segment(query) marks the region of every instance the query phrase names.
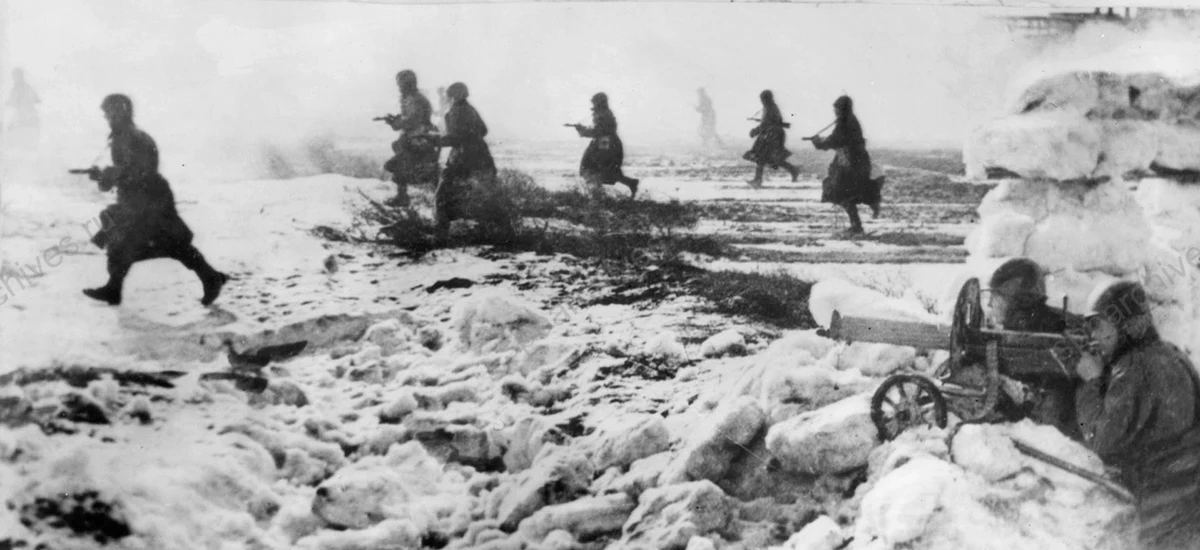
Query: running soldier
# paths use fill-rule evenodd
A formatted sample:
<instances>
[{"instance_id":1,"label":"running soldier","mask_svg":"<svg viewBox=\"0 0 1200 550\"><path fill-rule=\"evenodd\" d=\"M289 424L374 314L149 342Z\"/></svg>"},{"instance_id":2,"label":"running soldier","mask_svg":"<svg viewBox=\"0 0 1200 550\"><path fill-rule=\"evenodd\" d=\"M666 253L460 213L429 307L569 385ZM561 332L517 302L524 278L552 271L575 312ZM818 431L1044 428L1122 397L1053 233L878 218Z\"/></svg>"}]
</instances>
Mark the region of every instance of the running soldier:
<instances>
[{"instance_id":1,"label":"running soldier","mask_svg":"<svg viewBox=\"0 0 1200 550\"><path fill-rule=\"evenodd\" d=\"M203 285L202 305L212 304L229 278L209 265L201 253L191 244L193 234L178 214L168 181L158 171L159 156L155 141L133 123L133 104L128 96L113 93L103 100L101 107L112 131L110 138L112 166L102 169L93 167L87 172L103 192L116 188L118 201L104 210L101 215L101 229L92 237L92 242L107 251L108 282L105 286L83 290L88 297L114 305L121 304L123 282L133 264L141 261L160 258L173 258L197 274Z\"/></svg>"}]
</instances>

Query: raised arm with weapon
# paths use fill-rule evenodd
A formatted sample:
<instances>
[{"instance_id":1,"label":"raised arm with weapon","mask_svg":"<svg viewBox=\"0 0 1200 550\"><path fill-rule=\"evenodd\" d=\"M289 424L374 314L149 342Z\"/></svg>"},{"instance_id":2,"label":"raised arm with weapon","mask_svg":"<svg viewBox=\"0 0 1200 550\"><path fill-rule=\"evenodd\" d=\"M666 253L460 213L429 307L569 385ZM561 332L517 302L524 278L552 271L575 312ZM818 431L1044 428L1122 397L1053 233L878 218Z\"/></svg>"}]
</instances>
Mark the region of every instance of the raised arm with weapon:
<instances>
[{"instance_id":1,"label":"raised arm with weapon","mask_svg":"<svg viewBox=\"0 0 1200 550\"><path fill-rule=\"evenodd\" d=\"M819 130L812 135L802 138L803 141L813 141L819 138L821 133L827 130L832 127L836 124L836 120Z\"/></svg>"},{"instance_id":2,"label":"raised arm with weapon","mask_svg":"<svg viewBox=\"0 0 1200 550\"><path fill-rule=\"evenodd\" d=\"M753 117L749 117L747 120L761 123L763 121L759 118ZM780 125L784 128L790 129L791 125L787 122L781 122Z\"/></svg>"},{"instance_id":3,"label":"raised arm with weapon","mask_svg":"<svg viewBox=\"0 0 1200 550\"><path fill-rule=\"evenodd\" d=\"M98 181L101 175L101 169L95 165L89 168L79 169L68 169L69 174L88 175L91 180Z\"/></svg>"}]
</instances>

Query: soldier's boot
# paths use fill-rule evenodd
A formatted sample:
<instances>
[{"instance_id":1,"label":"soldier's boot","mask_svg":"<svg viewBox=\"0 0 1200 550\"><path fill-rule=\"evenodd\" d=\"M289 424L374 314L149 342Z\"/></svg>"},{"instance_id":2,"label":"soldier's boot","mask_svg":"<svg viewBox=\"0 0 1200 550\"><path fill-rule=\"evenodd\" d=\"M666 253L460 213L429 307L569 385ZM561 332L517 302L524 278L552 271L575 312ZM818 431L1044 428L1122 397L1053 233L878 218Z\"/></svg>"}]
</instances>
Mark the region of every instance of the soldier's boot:
<instances>
[{"instance_id":1,"label":"soldier's boot","mask_svg":"<svg viewBox=\"0 0 1200 550\"><path fill-rule=\"evenodd\" d=\"M844 205L844 207L850 219L850 227L847 231L847 233L857 235L863 234L864 231L856 204L848 203Z\"/></svg>"},{"instance_id":2,"label":"soldier's boot","mask_svg":"<svg viewBox=\"0 0 1200 550\"><path fill-rule=\"evenodd\" d=\"M122 300L122 292L123 282L133 263L125 257L109 252L107 259L107 269L109 276L108 282L103 287L84 289L83 293L88 297L114 305L119 305Z\"/></svg>"},{"instance_id":3,"label":"soldier's boot","mask_svg":"<svg viewBox=\"0 0 1200 550\"><path fill-rule=\"evenodd\" d=\"M229 276L214 269L194 246L186 245L171 252L170 257L180 262L199 277L203 286L203 296L201 300L202 305L209 306L217 299L223 286L229 280Z\"/></svg>"},{"instance_id":4,"label":"soldier's boot","mask_svg":"<svg viewBox=\"0 0 1200 550\"><path fill-rule=\"evenodd\" d=\"M763 183L764 167L762 164L758 164L756 167L755 175L753 179L746 182L753 187L757 188L761 187Z\"/></svg>"},{"instance_id":5,"label":"soldier's boot","mask_svg":"<svg viewBox=\"0 0 1200 550\"><path fill-rule=\"evenodd\" d=\"M102 287L84 289L83 294L96 300L108 303L110 305L119 305L121 302L121 293L120 289L113 289L106 285Z\"/></svg>"},{"instance_id":6,"label":"soldier's boot","mask_svg":"<svg viewBox=\"0 0 1200 550\"><path fill-rule=\"evenodd\" d=\"M791 176L791 182L797 182L800 174L799 168L789 163L784 163L784 166Z\"/></svg>"},{"instance_id":7,"label":"soldier's boot","mask_svg":"<svg viewBox=\"0 0 1200 550\"><path fill-rule=\"evenodd\" d=\"M639 188L640 180L633 178L625 178L623 182L631 191L631 199L635 198Z\"/></svg>"}]
</instances>

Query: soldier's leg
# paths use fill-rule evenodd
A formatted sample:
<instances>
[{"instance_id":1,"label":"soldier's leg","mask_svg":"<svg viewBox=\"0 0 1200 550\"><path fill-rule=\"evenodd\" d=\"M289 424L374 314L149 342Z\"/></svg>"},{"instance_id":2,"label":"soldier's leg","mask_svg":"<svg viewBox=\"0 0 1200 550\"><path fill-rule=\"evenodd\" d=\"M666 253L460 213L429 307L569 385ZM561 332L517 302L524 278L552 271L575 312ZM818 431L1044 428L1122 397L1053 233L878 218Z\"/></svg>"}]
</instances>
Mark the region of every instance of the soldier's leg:
<instances>
[{"instance_id":1,"label":"soldier's leg","mask_svg":"<svg viewBox=\"0 0 1200 550\"><path fill-rule=\"evenodd\" d=\"M763 181L764 169L764 165L759 162L756 166L755 175L753 179L747 182L752 186L757 187L761 185Z\"/></svg>"},{"instance_id":2,"label":"soldier's leg","mask_svg":"<svg viewBox=\"0 0 1200 550\"><path fill-rule=\"evenodd\" d=\"M122 293L123 283L134 262L132 257L122 251L109 250L107 257L107 269L109 276L108 282L104 286L83 290L84 294L94 299L106 302L112 305L119 305L122 300Z\"/></svg>"},{"instance_id":3,"label":"soldier's leg","mask_svg":"<svg viewBox=\"0 0 1200 550\"><path fill-rule=\"evenodd\" d=\"M440 241L444 241L448 236L451 221L457 216L458 206L457 179L451 171L447 169L447 173L442 176L435 192L435 236Z\"/></svg>"},{"instance_id":4,"label":"soldier's leg","mask_svg":"<svg viewBox=\"0 0 1200 550\"><path fill-rule=\"evenodd\" d=\"M863 233L864 231L861 222L856 204L850 202L843 204L843 207L846 211L849 217L851 225L849 231L852 233Z\"/></svg>"},{"instance_id":5,"label":"soldier's leg","mask_svg":"<svg viewBox=\"0 0 1200 550\"><path fill-rule=\"evenodd\" d=\"M211 266L200 252L191 244L177 246L165 251L163 255L178 261L198 276L203 284L204 294L201 301L202 305L210 305L219 295L221 288L228 280L228 276L218 271Z\"/></svg>"},{"instance_id":6,"label":"soldier's leg","mask_svg":"<svg viewBox=\"0 0 1200 550\"><path fill-rule=\"evenodd\" d=\"M786 161L782 161L781 165L791 176L792 182L796 182L800 173L798 167L797 167Z\"/></svg>"}]
</instances>

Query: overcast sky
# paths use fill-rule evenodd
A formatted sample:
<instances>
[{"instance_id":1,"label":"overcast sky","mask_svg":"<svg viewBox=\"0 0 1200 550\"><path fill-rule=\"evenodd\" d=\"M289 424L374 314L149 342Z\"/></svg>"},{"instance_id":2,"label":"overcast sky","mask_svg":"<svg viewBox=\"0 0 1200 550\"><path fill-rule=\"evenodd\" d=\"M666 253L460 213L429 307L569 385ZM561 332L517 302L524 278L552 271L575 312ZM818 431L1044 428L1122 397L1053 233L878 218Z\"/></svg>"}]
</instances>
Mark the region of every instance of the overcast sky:
<instances>
[{"instance_id":1,"label":"overcast sky","mask_svg":"<svg viewBox=\"0 0 1200 550\"><path fill-rule=\"evenodd\" d=\"M793 140L832 121L832 101L843 92L852 96L869 139L877 143L960 144L972 127L1002 112L1006 88L1027 55L1001 27L986 18L1001 11L967 7L692 3L515 3L440 5L394 5L339 2L186 0L9 0L9 63L24 68L44 98L47 124L93 137L105 129L97 107L104 94L121 90L134 96L140 123L155 133L208 142L259 138L284 139L325 130L352 137L390 134L370 117L399 110L392 76L402 68L414 69L426 91L463 80L497 139L548 140L575 136L560 124L587 120L590 95L601 90L609 94L626 142L632 146L694 139L698 119L694 109L697 87L706 86L716 105L720 132L742 139L752 124L744 120L759 110L758 91L771 88L793 128Z\"/></svg>"}]
</instances>

